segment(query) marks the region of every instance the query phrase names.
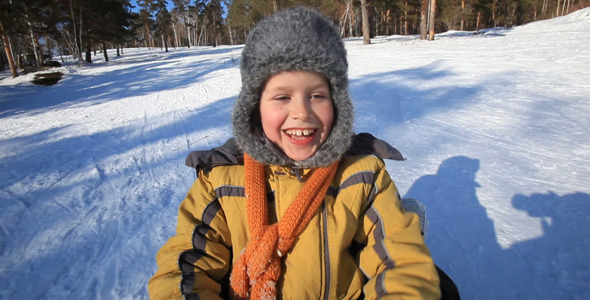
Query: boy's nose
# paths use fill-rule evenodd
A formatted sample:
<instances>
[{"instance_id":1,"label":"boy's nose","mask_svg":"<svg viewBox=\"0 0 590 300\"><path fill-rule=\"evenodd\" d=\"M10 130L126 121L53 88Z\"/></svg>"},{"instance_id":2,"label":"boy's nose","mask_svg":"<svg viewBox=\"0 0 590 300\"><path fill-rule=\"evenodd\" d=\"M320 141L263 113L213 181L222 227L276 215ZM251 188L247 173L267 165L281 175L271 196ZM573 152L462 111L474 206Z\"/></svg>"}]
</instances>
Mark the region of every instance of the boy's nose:
<instances>
[{"instance_id":1,"label":"boy's nose","mask_svg":"<svg viewBox=\"0 0 590 300\"><path fill-rule=\"evenodd\" d=\"M290 113L291 118L298 119L306 119L310 117L312 113L311 108L307 100L308 99L298 99L297 101L293 101L291 106Z\"/></svg>"}]
</instances>

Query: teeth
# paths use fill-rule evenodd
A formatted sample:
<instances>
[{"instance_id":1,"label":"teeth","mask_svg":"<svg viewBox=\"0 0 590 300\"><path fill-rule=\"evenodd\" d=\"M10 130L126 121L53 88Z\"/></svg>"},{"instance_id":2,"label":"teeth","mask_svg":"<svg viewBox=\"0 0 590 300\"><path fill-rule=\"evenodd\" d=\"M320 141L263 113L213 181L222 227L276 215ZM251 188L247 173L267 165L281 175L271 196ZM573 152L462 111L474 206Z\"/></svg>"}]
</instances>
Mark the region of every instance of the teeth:
<instances>
[{"instance_id":1,"label":"teeth","mask_svg":"<svg viewBox=\"0 0 590 300\"><path fill-rule=\"evenodd\" d=\"M316 131L313 129L306 129L302 130L287 130L286 133L293 136L308 136L314 133Z\"/></svg>"}]
</instances>

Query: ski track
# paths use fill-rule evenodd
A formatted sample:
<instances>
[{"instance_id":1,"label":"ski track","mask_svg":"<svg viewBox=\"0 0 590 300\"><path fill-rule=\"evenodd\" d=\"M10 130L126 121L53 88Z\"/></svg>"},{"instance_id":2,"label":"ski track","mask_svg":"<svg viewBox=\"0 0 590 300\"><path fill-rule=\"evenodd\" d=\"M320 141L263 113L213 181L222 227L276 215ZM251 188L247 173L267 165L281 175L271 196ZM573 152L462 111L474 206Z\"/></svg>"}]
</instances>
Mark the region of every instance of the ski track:
<instances>
[{"instance_id":1,"label":"ski track","mask_svg":"<svg viewBox=\"0 0 590 300\"><path fill-rule=\"evenodd\" d=\"M589 102L590 62L590 8L564 17L532 23L511 29L491 29L476 35L452 31L438 36L434 42L420 41L417 36L376 37L372 45L362 45L362 39L347 39L351 96L355 102L355 130L370 132L394 144L408 159L403 162L385 162L402 195L418 198L426 204L430 227L426 241L437 264L453 277L465 299L590 299L590 240L587 235L590 194L586 179L590 176ZM46 88L30 84L33 75L0 79L0 299L148 299L146 285L156 268L155 254L174 232L179 205L195 178L194 170L183 166L188 152L221 146L232 135L230 123L233 102L240 90L240 46L177 48L165 53L157 49L124 49L124 54L106 63L96 56L95 63L80 68L68 61L60 70L66 75L57 85Z\"/></svg>"}]
</instances>

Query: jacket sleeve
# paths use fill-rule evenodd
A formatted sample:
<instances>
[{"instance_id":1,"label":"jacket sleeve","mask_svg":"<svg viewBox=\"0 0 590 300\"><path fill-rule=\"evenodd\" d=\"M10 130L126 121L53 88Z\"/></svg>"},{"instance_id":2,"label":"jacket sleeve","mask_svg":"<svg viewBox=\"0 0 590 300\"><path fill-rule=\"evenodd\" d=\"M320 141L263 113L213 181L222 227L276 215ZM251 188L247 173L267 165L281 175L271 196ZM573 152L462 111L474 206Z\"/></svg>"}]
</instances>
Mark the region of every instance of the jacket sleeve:
<instances>
[{"instance_id":1,"label":"jacket sleeve","mask_svg":"<svg viewBox=\"0 0 590 300\"><path fill-rule=\"evenodd\" d=\"M212 187L206 175L201 172L184 200L179 207L178 222L175 236L171 237L159 251L156 258L158 266L158 270L148 283L148 289L151 299L181 299L190 294L196 294L203 299L215 299L219 297L222 288L220 282L228 273L230 266L230 254L231 240L224 213Z\"/></svg>"},{"instance_id":2,"label":"jacket sleeve","mask_svg":"<svg viewBox=\"0 0 590 300\"><path fill-rule=\"evenodd\" d=\"M375 175L373 189L370 198L367 203L365 212L356 235L356 240L366 245L359 254L359 265L368 280L364 287L365 299L440 299L439 279L432 259L421 234L419 217L414 213L401 213L399 194L382 161Z\"/></svg>"}]
</instances>

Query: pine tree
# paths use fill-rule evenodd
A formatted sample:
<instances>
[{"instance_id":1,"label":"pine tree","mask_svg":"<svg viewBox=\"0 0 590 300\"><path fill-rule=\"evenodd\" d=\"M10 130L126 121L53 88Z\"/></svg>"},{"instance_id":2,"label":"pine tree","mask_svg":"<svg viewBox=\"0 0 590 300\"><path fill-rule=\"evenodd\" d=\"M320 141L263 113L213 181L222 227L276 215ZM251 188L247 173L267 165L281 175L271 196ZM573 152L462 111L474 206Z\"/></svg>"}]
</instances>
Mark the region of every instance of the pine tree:
<instances>
[{"instance_id":1,"label":"pine tree","mask_svg":"<svg viewBox=\"0 0 590 300\"><path fill-rule=\"evenodd\" d=\"M211 0L206 4L205 14L205 18L207 25L208 32L212 33L211 34L211 39L210 43L214 46L220 44L222 33L223 35L224 24L222 16L224 12L220 0Z\"/></svg>"},{"instance_id":2,"label":"pine tree","mask_svg":"<svg viewBox=\"0 0 590 300\"><path fill-rule=\"evenodd\" d=\"M139 22L143 25L144 31L144 41L146 44L145 46L149 48L153 47L151 29L154 25L153 17L153 13L152 9L154 0L138 0L137 3L140 8L139 13Z\"/></svg>"},{"instance_id":3,"label":"pine tree","mask_svg":"<svg viewBox=\"0 0 590 300\"><path fill-rule=\"evenodd\" d=\"M190 20L190 0L172 0L174 7L172 14L176 19L179 26L177 27L182 28L186 31L186 37L186 45L190 48L191 27L190 26L191 21ZM184 36L181 35L180 38L183 42L175 42L180 45L180 44L185 42L185 38ZM176 36L176 30L175 33Z\"/></svg>"},{"instance_id":4,"label":"pine tree","mask_svg":"<svg viewBox=\"0 0 590 300\"><path fill-rule=\"evenodd\" d=\"M118 44L127 39L131 34L129 30L133 16L130 12L130 2L127 0L105 0L101 1L96 1L93 8L98 18L93 21L91 25L93 29L89 35L93 40L99 42L102 48L105 61L109 61L107 50L107 44L109 43Z\"/></svg>"},{"instance_id":5,"label":"pine tree","mask_svg":"<svg viewBox=\"0 0 590 300\"><path fill-rule=\"evenodd\" d=\"M18 8L13 5L11 1L5 0L0 0L0 33L2 36L2 41L7 59L10 66L11 72L13 77L18 77L17 64L13 52L13 44L11 40L11 35L16 34L16 26L13 25L18 24L19 17ZM12 24L9 28L8 24Z\"/></svg>"},{"instance_id":6,"label":"pine tree","mask_svg":"<svg viewBox=\"0 0 590 300\"><path fill-rule=\"evenodd\" d=\"M161 37L162 41L162 45L165 49L165 52L168 52L168 45L169 41L168 28L172 21L172 18L170 14L167 9L167 4L168 4L166 0L155 0L152 4L151 11L155 13L155 23L156 33Z\"/></svg>"}]
</instances>

